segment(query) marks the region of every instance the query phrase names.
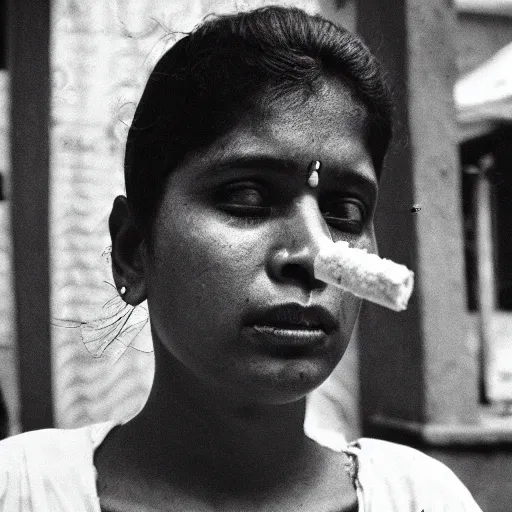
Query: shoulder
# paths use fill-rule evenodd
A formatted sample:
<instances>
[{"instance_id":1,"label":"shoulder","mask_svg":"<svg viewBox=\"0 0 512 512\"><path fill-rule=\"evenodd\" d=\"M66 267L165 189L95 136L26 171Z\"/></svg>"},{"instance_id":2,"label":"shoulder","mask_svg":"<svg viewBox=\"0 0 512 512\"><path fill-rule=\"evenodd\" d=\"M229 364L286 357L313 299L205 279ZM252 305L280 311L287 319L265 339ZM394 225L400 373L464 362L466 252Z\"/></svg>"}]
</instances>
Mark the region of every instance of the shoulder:
<instances>
[{"instance_id":1,"label":"shoulder","mask_svg":"<svg viewBox=\"0 0 512 512\"><path fill-rule=\"evenodd\" d=\"M93 463L94 449L112 425L104 423L76 429L46 429L33 431L10 437L0 441L0 510L33 510L27 504L36 501L52 500L57 496L68 496L72 499L89 494L95 495L95 472ZM53 510L62 510L57 505Z\"/></svg>"},{"instance_id":2,"label":"shoulder","mask_svg":"<svg viewBox=\"0 0 512 512\"><path fill-rule=\"evenodd\" d=\"M21 462L23 467L39 461L44 461L44 467L50 469L56 464L60 465L75 464L81 459L92 460L94 450L97 444L97 437L101 441L102 433L106 434L111 427L111 423L101 423L80 428L72 429L45 429L32 431L13 436L0 441L0 455L1 467L5 469L14 466L18 468Z\"/></svg>"},{"instance_id":3,"label":"shoulder","mask_svg":"<svg viewBox=\"0 0 512 512\"><path fill-rule=\"evenodd\" d=\"M348 445L356 449L361 463L370 464L381 469L385 467L391 468L398 470L402 473L409 474L418 472L422 474L428 470L433 470L440 471L444 474L453 474L444 464L416 449L404 445L376 439L366 438L362 438Z\"/></svg>"},{"instance_id":4,"label":"shoulder","mask_svg":"<svg viewBox=\"0 0 512 512\"><path fill-rule=\"evenodd\" d=\"M369 495L371 499L386 499L391 503L402 504L402 508L397 505L393 510L412 510L420 510L480 512L480 509L467 489L453 472L446 466L437 460L415 449L403 445L374 439L362 438L349 445L348 451L356 455L358 479L364 493Z\"/></svg>"}]
</instances>

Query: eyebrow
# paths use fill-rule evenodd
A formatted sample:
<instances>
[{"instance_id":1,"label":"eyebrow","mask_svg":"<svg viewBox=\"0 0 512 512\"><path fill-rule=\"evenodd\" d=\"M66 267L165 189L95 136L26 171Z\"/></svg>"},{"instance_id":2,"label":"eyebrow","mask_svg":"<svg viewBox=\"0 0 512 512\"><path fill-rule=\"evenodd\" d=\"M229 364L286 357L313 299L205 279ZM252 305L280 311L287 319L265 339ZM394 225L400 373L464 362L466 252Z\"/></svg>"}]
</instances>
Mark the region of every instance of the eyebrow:
<instances>
[{"instance_id":1,"label":"eyebrow","mask_svg":"<svg viewBox=\"0 0 512 512\"><path fill-rule=\"evenodd\" d=\"M300 167L295 160L265 155L240 155L215 162L203 173L198 177L201 178L205 173L227 171L236 169L257 170L267 169L271 168L274 171L288 173L300 171ZM364 174L360 173L349 167L347 167L339 172L340 179L353 185L362 187L375 194L378 189L378 182ZM306 179L307 168L304 168L303 172Z\"/></svg>"},{"instance_id":2,"label":"eyebrow","mask_svg":"<svg viewBox=\"0 0 512 512\"><path fill-rule=\"evenodd\" d=\"M366 175L356 171L350 168L345 168L340 174L340 183L342 180L345 184L349 184L357 187L361 187L375 196L377 195L378 189L378 181L370 178Z\"/></svg>"},{"instance_id":3,"label":"eyebrow","mask_svg":"<svg viewBox=\"0 0 512 512\"><path fill-rule=\"evenodd\" d=\"M298 164L293 159L285 159L268 155L241 155L223 160L221 159L217 162L213 164L208 172L215 171L222 171L240 168L247 169L262 169L271 168L276 171L289 172L298 171Z\"/></svg>"}]
</instances>

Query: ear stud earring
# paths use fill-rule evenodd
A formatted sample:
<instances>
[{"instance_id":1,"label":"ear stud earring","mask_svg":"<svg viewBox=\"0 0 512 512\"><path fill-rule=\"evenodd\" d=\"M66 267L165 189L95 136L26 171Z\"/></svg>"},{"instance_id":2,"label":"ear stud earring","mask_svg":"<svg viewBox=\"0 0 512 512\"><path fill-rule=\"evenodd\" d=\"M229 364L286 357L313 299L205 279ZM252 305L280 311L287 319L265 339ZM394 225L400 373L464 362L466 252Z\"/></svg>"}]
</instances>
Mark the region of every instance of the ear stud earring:
<instances>
[{"instance_id":1,"label":"ear stud earring","mask_svg":"<svg viewBox=\"0 0 512 512\"><path fill-rule=\"evenodd\" d=\"M317 160L313 161L312 161L308 168L308 177L307 184L313 188L317 187L319 183L319 171L321 166L321 162Z\"/></svg>"},{"instance_id":2,"label":"ear stud earring","mask_svg":"<svg viewBox=\"0 0 512 512\"><path fill-rule=\"evenodd\" d=\"M125 294L127 290L125 286L122 286L119 290L119 292L121 296Z\"/></svg>"}]
</instances>

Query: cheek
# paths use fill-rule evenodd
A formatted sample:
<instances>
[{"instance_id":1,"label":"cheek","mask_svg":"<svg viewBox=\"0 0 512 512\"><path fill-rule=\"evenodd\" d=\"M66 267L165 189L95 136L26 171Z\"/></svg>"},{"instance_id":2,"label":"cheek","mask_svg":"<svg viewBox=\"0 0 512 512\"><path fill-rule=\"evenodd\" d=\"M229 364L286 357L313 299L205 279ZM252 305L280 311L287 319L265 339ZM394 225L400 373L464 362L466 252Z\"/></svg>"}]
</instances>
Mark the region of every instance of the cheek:
<instances>
[{"instance_id":1,"label":"cheek","mask_svg":"<svg viewBox=\"0 0 512 512\"><path fill-rule=\"evenodd\" d=\"M347 292L343 292L340 321L342 342L346 346L349 342L356 322L358 317L360 308L363 300Z\"/></svg>"},{"instance_id":2,"label":"cheek","mask_svg":"<svg viewBox=\"0 0 512 512\"><path fill-rule=\"evenodd\" d=\"M364 246L368 251L369 253L378 254L378 249L377 240L375 234L375 232L373 222L371 224L364 240L365 245Z\"/></svg>"},{"instance_id":3,"label":"cheek","mask_svg":"<svg viewBox=\"0 0 512 512\"><path fill-rule=\"evenodd\" d=\"M343 241L349 242L350 246L355 248L362 249L366 249L370 253L377 253L377 246L374 229L373 223L370 223L362 233L358 235L352 234L340 233L339 231L331 230L331 235L334 242Z\"/></svg>"},{"instance_id":4,"label":"cheek","mask_svg":"<svg viewBox=\"0 0 512 512\"><path fill-rule=\"evenodd\" d=\"M189 326L204 326L203 331L208 331L214 323L217 330L224 325L237 325L241 307L246 299L250 284L256 279L256 274L261 270L264 250L261 234L256 231L235 229L212 215L191 211L182 211L164 216L165 222L159 222L155 230L153 256L149 275L148 299L153 298L152 310L159 310L160 304L165 304L166 311L172 311L173 322ZM179 224L171 219L180 219Z\"/></svg>"}]
</instances>

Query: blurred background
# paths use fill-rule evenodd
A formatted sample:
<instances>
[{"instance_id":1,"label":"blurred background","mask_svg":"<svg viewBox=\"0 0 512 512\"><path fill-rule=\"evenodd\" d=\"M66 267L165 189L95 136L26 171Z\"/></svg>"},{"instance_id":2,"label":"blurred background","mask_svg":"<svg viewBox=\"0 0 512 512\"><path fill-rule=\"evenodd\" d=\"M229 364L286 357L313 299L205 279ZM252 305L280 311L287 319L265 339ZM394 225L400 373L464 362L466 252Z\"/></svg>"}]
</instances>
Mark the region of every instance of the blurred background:
<instances>
[{"instance_id":1,"label":"blurred background","mask_svg":"<svg viewBox=\"0 0 512 512\"><path fill-rule=\"evenodd\" d=\"M413 445L449 464L471 490L484 511L511 511L512 501L512 0L286 0L54 0L50 1L0 0L0 345L1 437L44 427L76 427L106 419L130 417L143 406L152 381L153 360L146 328L138 335L137 350L129 349L115 364L111 358L93 358L87 349L78 323L98 319L104 314L103 305L116 295L109 268L107 219L114 196L123 192L123 146L133 112L150 70L165 50L206 16L274 4L297 6L322 15L360 34L384 65L396 98L397 133L382 183L377 226L380 254L408 265L416 274L416 287L408 312L398 314L366 304L352 345L333 376L310 398L306 427L313 435L352 440L364 434Z\"/></svg>"}]
</instances>

